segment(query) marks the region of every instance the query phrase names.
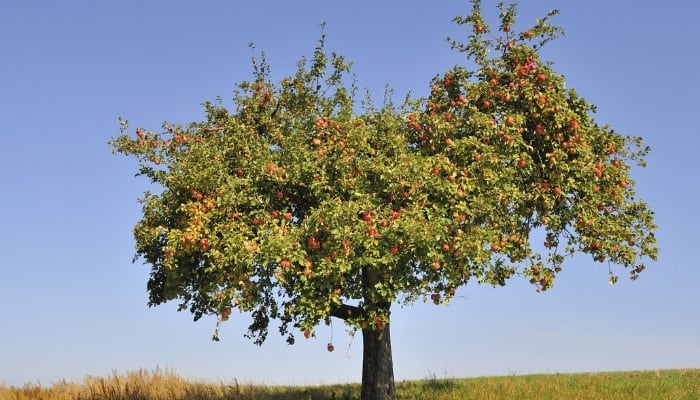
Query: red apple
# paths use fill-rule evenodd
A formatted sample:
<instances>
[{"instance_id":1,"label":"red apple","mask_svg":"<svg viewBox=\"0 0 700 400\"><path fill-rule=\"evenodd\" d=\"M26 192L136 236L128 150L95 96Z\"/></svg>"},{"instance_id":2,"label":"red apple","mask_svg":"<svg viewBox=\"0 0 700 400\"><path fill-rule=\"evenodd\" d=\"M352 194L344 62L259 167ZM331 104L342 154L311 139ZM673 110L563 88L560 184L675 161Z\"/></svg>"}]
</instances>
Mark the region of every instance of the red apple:
<instances>
[{"instance_id":1,"label":"red apple","mask_svg":"<svg viewBox=\"0 0 700 400\"><path fill-rule=\"evenodd\" d=\"M381 317L377 316L374 319L375 325L376 325L378 329L383 330L385 326L385 325Z\"/></svg>"},{"instance_id":2,"label":"red apple","mask_svg":"<svg viewBox=\"0 0 700 400\"><path fill-rule=\"evenodd\" d=\"M309 236L308 238L307 236L307 244L311 247L315 249L318 249L320 246L320 244L318 240L313 236Z\"/></svg>"}]
</instances>

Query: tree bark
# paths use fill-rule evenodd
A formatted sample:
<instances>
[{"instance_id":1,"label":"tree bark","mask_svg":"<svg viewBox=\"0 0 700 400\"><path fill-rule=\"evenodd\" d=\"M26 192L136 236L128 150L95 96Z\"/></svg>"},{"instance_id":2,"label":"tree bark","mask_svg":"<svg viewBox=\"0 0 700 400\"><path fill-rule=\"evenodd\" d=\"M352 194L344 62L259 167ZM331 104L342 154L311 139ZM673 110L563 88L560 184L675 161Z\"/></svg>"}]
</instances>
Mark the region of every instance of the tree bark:
<instances>
[{"instance_id":1,"label":"tree bark","mask_svg":"<svg viewBox=\"0 0 700 400\"><path fill-rule=\"evenodd\" d=\"M392 400L396 398L396 394L394 378L389 323L381 330L375 330L368 328L362 330L363 338L363 358L362 379L361 400Z\"/></svg>"}]
</instances>

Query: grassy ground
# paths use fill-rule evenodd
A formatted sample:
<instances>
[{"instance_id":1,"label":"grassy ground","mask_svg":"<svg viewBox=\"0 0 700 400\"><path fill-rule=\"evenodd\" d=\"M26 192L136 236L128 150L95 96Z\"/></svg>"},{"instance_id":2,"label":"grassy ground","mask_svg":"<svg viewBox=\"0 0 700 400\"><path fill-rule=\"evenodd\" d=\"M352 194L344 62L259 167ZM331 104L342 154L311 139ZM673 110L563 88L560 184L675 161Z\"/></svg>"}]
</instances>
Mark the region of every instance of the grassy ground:
<instances>
[{"instance_id":1,"label":"grassy ground","mask_svg":"<svg viewBox=\"0 0 700 400\"><path fill-rule=\"evenodd\" d=\"M530 400L599 400L700 400L700 369L681 370L670 370L577 374L556 374L456 379L429 379L396 383L399 399L452 400L500 400L507 399ZM306 400L327 399L342 400L359 399L359 384L307 387L289 387L242 385L237 382L211 383L186 381L173 372L160 370L150 371L141 370L123 375L114 374L108 377L89 377L80 383L60 382L47 387L32 385L17 387L0 385L0 400L199 400Z\"/></svg>"}]
</instances>

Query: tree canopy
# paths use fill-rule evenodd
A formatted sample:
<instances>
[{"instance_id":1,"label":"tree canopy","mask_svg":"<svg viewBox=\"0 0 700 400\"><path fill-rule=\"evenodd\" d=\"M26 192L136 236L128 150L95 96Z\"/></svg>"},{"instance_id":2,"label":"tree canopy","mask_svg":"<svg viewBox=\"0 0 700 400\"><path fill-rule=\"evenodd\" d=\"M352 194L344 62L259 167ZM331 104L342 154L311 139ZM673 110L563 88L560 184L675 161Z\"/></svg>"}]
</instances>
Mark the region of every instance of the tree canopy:
<instances>
[{"instance_id":1,"label":"tree canopy","mask_svg":"<svg viewBox=\"0 0 700 400\"><path fill-rule=\"evenodd\" d=\"M252 315L248 334L259 344L266 339L271 320L279 320L279 331L293 344L295 332L311 336L315 326L336 316L358 329L381 330L389 323L391 304L409 304L423 298L439 304L450 301L456 289L470 282L504 286L511 277L524 277L539 291L551 288L569 255L586 252L594 261L610 264L612 284L624 268L633 280L657 254L652 211L636 196L630 169L643 164L647 149L639 137L627 137L594 120L595 107L565 86L565 80L538 51L561 31L548 23L554 11L527 29L515 33L516 7L500 5L500 26L492 30L482 18L477 0L471 13L454 21L472 30L467 43L449 40L476 68L456 65L431 79L427 98L410 98L398 105L389 99L377 107L359 93L350 71L350 64L343 56L326 52L323 37L310 58L302 58L294 75L273 82L264 56L253 59L253 78L238 85L232 110L215 101L204 104L205 120L184 125L164 124L160 133L137 128L134 137L124 132L111 142L115 151L137 158L141 173L160 189L142 196L143 217L135 227L136 255L152 268L148 288L151 306L174 300L198 318L214 313L222 323L236 310Z\"/></svg>"}]
</instances>

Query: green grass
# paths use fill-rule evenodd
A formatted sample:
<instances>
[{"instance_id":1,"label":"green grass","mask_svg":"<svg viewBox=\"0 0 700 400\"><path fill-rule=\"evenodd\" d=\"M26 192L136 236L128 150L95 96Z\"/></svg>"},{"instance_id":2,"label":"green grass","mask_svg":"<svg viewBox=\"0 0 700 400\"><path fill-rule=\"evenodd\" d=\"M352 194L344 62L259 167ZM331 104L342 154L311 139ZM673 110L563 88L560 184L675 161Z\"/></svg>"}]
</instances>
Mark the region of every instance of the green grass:
<instances>
[{"instance_id":1,"label":"green grass","mask_svg":"<svg viewBox=\"0 0 700 400\"><path fill-rule=\"evenodd\" d=\"M397 389L399 399L416 400L502 400L507 399L530 400L599 400L700 400L700 369L566 374L552 374L456 379L432 379L398 382ZM29 384L22 387L0 385L0 400L204 400L305 400L328 399L342 400L359 399L360 385L355 384L308 387L268 386L240 384L236 381L230 382L210 383L185 380L172 371L157 370L151 371L142 370L121 375L115 373L108 377L87 377L81 383L59 382L47 387Z\"/></svg>"}]
</instances>

